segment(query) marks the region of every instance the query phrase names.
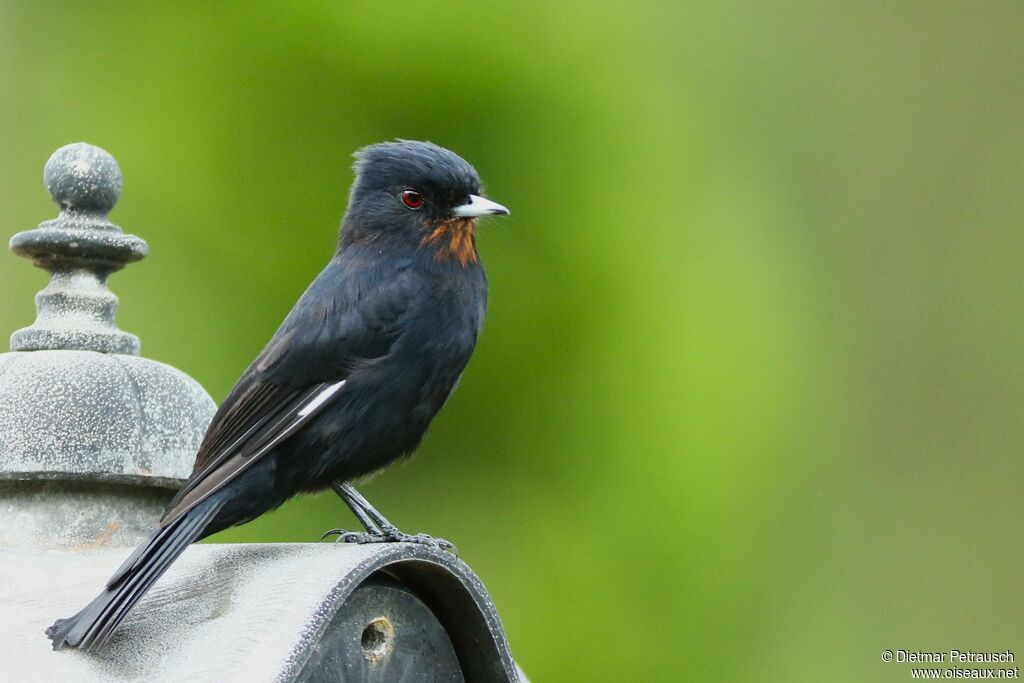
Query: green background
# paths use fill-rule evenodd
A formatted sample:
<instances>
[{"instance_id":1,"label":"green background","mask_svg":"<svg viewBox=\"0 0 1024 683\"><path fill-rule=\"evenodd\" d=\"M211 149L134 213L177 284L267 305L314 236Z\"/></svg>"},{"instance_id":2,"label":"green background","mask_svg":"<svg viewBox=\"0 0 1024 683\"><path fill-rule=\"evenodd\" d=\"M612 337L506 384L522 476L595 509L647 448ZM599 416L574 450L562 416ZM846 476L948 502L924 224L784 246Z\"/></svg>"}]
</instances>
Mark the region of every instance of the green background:
<instances>
[{"instance_id":1,"label":"green background","mask_svg":"<svg viewBox=\"0 0 1024 683\"><path fill-rule=\"evenodd\" d=\"M149 241L151 256L110 281L122 302L119 324L142 337L144 354L189 372L219 401L331 253L357 146L396 137L430 139L468 157L512 216L484 224L478 240L493 292L485 331L460 388L433 426L416 458L365 484L364 492L402 527L449 537L484 580L502 613L515 655L534 681L662 680L837 681L909 680L908 664L882 664L882 650L1024 649L1021 570L1024 251L1024 5L1018 2L704 3L334 3L0 3L0 219L8 235L56 215L40 182L42 164L59 145L85 139L115 154L126 178L114 221ZM331 526L356 524L333 494L302 499L217 541L310 541ZM44 274L10 254L0 257L2 335L29 323Z\"/></svg>"}]
</instances>

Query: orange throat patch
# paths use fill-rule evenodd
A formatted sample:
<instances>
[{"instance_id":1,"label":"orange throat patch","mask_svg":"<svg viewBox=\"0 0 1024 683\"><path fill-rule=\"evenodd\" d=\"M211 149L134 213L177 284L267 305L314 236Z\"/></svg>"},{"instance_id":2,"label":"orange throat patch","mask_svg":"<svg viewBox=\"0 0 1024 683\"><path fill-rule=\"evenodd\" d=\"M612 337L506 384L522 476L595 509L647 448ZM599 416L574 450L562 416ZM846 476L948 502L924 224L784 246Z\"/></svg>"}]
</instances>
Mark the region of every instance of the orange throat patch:
<instances>
[{"instance_id":1,"label":"orange throat patch","mask_svg":"<svg viewBox=\"0 0 1024 683\"><path fill-rule=\"evenodd\" d=\"M477 221L475 218L457 218L443 221L436 226L423 240L422 245L439 245L435 257L439 261L455 260L462 266L478 262L478 256L475 246L475 233Z\"/></svg>"}]
</instances>

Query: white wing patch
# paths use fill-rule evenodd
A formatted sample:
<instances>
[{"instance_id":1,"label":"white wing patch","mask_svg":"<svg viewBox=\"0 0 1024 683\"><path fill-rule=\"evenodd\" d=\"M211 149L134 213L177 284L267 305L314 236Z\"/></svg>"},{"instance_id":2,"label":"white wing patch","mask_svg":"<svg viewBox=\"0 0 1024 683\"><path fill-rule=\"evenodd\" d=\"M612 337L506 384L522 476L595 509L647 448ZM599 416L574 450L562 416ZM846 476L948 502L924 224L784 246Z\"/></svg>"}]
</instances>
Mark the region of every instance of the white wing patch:
<instances>
[{"instance_id":1,"label":"white wing patch","mask_svg":"<svg viewBox=\"0 0 1024 683\"><path fill-rule=\"evenodd\" d=\"M342 380L326 387L301 409L297 414L300 419L304 418L312 412L316 410L333 396L346 382L346 380Z\"/></svg>"},{"instance_id":2,"label":"white wing patch","mask_svg":"<svg viewBox=\"0 0 1024 683\"><path fill-rule=\"evenodd\" d=\"M309 388L310 397L282 410L276 417L276 421L267 422L261 421L252 427L203 470L191 483L186 485L179 494L183 496L177 505L176 512L161 521L161 526L168 526L215 492L234 479L262 456L296 432L320 412L327 403L345 384L345 379L328 385L323 385L318 391L315 386ZM216 470L220 470L224 473L218 477Z\"/></svg>"}]
</instances>

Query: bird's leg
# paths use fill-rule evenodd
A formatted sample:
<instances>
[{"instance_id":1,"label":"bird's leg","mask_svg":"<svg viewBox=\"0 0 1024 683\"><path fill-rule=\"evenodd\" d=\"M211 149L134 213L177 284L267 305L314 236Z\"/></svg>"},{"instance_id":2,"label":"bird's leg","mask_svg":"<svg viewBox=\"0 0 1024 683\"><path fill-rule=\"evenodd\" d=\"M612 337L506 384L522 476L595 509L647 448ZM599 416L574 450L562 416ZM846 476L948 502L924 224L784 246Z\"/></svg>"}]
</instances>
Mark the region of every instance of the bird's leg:
<instances>
[{"instance_id":1,"label":"bird's leg","mask_svg":"<svg viewBox=\"0 0 1024 683\"><path fill-rule=\"evenodd\" d=\"M365 501L351 485L343 482L335 482L332 486L333 490L337 493L348 506L366 530L366 535L382 536L385 532L374 520L361 503ZM349 532L339 528L335 528L324 533L321 540L333 535L339 535L339 541L361 535L356 532Z\"/></svg>"},{"instance_id":2,"label":"bird's leg","mask_svg":"<svg viewBox=\"0 0 1024 683\"><path fill-rule=\"evenodd\" d=\"M338 529L329 530L322 538L332 535L338 535L337 542L371 543L388 542L409 542L433 546L458 554L455 546L446 540L434 538L426 534L411 535L401 531L377 510L348 482L336 482L331 486L353 512L365 528L366 532L349 532Z\"/></svg>"},{"instance_id":3,"label":"bird's leg","mask_svg":"<svg viewBox=\"0 0 1024 683\"><path fill-rule=\"evenodd\" d=\"M397 528L388 520L361 494L349 483L335 483L333 488L360 519L368 532L378 531L385 534L396 532ZM367 525L364 519L370 519L372 526Z\"/></svg>"},{"instance_id":4,"label":"bird's leg","mask_svg":"<svg viewBox=\"0 0 1024 683\"><path fill-rule=\"evenodd\" d=\"M335 483L332 487L347 505L360 522L368 533L384 533L386 529L394 527L368 503L349 483ZM383 524L379 524L378 520L382 520Z\"/></svg>"}]
</instances>

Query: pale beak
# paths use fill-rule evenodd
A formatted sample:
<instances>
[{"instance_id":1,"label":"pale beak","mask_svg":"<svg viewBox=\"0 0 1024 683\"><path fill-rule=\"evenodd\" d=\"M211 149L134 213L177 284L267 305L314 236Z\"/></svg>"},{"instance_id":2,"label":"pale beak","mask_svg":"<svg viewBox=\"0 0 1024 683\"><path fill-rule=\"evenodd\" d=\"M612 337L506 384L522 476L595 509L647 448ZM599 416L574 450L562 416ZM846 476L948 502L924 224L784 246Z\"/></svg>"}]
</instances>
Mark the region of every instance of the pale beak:
<instances>
[{"instance_id":1,"label":"pale beak","mask_svg":"<svg viewBox=\"0 0 1024 683\"><path fill-rule=\"evenodd\" d=\"M452 209L452 215L459 217L478 217L496 215L509 215L510 213L507 208L497 203L476 195L469 195L469 201Z\"/></svg>"}]
</instances>

